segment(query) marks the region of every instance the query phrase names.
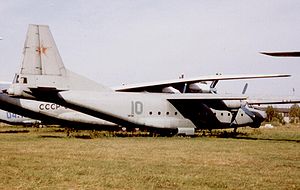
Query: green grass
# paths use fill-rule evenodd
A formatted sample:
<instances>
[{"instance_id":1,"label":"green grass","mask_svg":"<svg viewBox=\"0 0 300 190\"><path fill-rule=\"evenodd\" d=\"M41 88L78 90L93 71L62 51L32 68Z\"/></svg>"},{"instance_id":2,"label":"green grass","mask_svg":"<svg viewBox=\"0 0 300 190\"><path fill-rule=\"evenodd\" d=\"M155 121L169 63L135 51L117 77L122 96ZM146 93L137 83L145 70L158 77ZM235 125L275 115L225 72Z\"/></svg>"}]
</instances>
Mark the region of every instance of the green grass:
<instances>
[{"instance_id":1,"label":"green grass","mask_svg":"<svg viewBox=\"0 0 300 190\"><path fill-rule=\"evenodd\" d=\"M176 137L168 138L160 137L156 138L148 137L102 137L89 139L69 138L62 132L54 132L55 128L45 128L41 129L4 127L0 129L0 182L0 189L141 189L300 189L300 126L288 126L271 129L240 129L241 134L236 138L224 138L204 137L190 138ZM5 132L15 132L19 130L24 133L2 133Z\"/></svg>"}]
</instances>

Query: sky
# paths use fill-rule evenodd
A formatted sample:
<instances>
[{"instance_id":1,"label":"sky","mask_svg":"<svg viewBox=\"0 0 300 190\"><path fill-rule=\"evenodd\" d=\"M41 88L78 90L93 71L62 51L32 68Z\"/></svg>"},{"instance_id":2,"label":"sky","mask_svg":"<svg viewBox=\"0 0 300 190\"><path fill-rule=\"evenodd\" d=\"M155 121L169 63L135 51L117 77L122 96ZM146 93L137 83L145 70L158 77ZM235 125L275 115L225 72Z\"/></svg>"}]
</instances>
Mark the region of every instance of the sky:
<instances>
[{"instance_id":1,"label":"sky","mask_svg":"<svg viewBox=\"0 0 300 190\"><path fill-rule=\"evenodd\" d=\"M267 97L272 96L300 96L300 58L283 58L269 57L258 53L262 51L300 51L300 0L270 0L266 1L256 0L249 1L233 0L116 0L92 0L88 1L78 0L69 1L51 0L40 1L36 0L0 0L0 37L4 38L0 42L0 81L12 81L14 74L18 71L23 58L22 53L28 24L42 24L49 25L65 65L69 69L107 86L174 79L184 74L186 78L219 73L226 74L275 74L279 73L292 74L292 78L249 80L224 82L220 82L217 87L221 93L241 93L244 83L249 82L247 94Z\"/></svg>"}]
</instances>

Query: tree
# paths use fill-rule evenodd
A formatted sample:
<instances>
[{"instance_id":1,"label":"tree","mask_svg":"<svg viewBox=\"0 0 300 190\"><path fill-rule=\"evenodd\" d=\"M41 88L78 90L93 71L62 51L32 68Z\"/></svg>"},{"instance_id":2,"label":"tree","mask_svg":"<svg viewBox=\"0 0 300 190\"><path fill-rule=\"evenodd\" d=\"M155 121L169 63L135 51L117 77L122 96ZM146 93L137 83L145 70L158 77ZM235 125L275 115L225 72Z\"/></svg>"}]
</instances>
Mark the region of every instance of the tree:
<instances>
[{"instance_id":1,"label":"tree","mask_svg":"<svg viewBox=\"0 0 300 190\"><path fill-rule=\"evenodd\" d=\"M268 106L266 110L267 117L266 120L267 122L271 122L275 116L276 115L276 111L275 110L272 106Z\"/></svg>"},{"instance_id":2,"label":"tree","mask_svg":"<svg viewBox=\"0 0 300 190\"><path fill-rule=\"evenodd\" d=\"M297 123L299 122L300 114L300 108L298 104L294 104L293 107L292 105L289 111L289 115L290 121L292 123Z\"/></svg>"},{"instance_id":3,"label":"tree","mask_svg":"<svg viewBox=\"0 0 300 190\"><path fill-rule=\"evenodd\" d=\"M271 107L273 106L268 106L266 110L267 117L266 120L268 122L278 122L282 124L285 124L284 119L282 115L283 114L278 113L275 108Z\"/></svg>"}]
</instances>

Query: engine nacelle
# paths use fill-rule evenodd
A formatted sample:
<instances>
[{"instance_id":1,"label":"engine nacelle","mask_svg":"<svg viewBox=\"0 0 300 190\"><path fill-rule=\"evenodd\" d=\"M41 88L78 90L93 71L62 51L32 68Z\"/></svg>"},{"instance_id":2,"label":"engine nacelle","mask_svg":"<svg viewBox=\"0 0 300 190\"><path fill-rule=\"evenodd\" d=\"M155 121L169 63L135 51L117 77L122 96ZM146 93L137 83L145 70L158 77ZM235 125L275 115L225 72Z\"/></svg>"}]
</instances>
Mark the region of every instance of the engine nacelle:
<instances>
[{"instance_id":1,"label":"engine nacelle","mask_svg":"<svg viewBox=\"0 0 300 190\"><path fill-rule=\"evenodd\" d=\"M232 109L236 109L241 108L242 103L241 102L240 100L224 100L223 102L225 103L228 108Z\"/></svg>"},{"instance_id":2,"label":"engine nacelle","mask_svg":"<svg viewBox=\"0 0 300 190\"><path fill-rule=\"evenodd\" d=\"M203 83L199 82L197 83L193 83L189 85L189 89L193 92L202 93L211 93L211 90L210 85Z\"/></svg>"},{"instance_id":3,"label":"engine nacelle","mask_svg":"<svg viewBox=\"0 0 300 190\"><path fill-rule=\"evenodd\" d=\"M173 87L169 86L170 87L166 87L162 89L162 92L165 93L169 93L176 94L181 92Z\"/></svg>"}]
</instances>

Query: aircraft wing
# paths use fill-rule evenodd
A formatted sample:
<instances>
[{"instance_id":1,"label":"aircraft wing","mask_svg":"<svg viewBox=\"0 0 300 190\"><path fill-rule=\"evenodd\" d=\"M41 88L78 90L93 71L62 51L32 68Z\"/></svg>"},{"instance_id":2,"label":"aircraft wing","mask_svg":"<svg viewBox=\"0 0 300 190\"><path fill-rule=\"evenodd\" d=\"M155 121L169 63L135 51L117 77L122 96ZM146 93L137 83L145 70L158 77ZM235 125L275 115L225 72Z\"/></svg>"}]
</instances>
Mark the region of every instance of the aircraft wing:
<instances>
[{"instance_id":1,"label":"aircraft wing","mask_svg":"<svg viewBox=\"0 0 300 190\"><path fill-rule=\"evenodd\" d=\"M294 52L259 52L262 54L271 56L282 57L300 57L300 52L292 51Z\"/></svg>"},{"instance_id":2,"label":"aircraft wing","mask_svg":"<svg viewBox=\"0 0 300 190\"><path fill-rule=\"evenodd\" d=\"M191 84L195 84L200 82L204 83L208 81L212 81L212 83L209 88L214 88L218 81L221 80L232 80L249 79L268 78L289 77L292 75L284 74L255 74L253 75L212 75L204 76L193 78L187 78L171 80L162 81L145 83L135 84L129 85L125 85L118 87L112 88L116 91L125 92L144 92L142 91L149 92L163 92L163 88L171 87L175 89L179 92L191 92L191 89L189 88Z\"/></svg>"},{"instance_id":3,"label":"aircraft wing","mask_svg":"<svg viewBox=\"0 0 300 190\"><path fill-rule=\"evenodd\" d=\"M174 100L181 101L186 100L184 101L201 100L236 100L245 100L248 98L245 96L227 95L213 94L202 94L194 93L196 94L191 94L173 95L168 95L166 99L169 100Z\"/></svg>"},{"instance_id":4,"label":"aircraft wing","mask_svg":"<svg viewBox=\"0 0 300 190\"><path fill-rule=\"evenodd\" d=\"M250 99L252 100L247 100L247 103L250 105L262 105L279 104L296 104L300 103L300 99L270 99L266 100L260 99L254 100Z\"/></svg>"},{"instance_id":5,"label":"aircraft wing","mask_svg":"<svg viewBox=\"0 0 300 190\"><path fill-rule=\"evenodd\" d=\"M214 126L219 126L220 122L216 118L216 117L211 108L219 110L226 110L230 111L230 108L225 104L226 100L235 100L234 102L241 104L243 103L239 100L245 100L247 97L236 96L232 96L213 94L202 94L196 93L194 94L181 94L184 95L189 95L187 96L175 96L171 96L166 99L185 117L189 119L197 126L201 126L204 128L210 128Z\"/></svg>"},{"instance_id":6,"label":"aircraft wing","mask_svg":"<svg viewBox=\"0 0 300 190\"><path fill-rule=\"evenodd\" d=\"M191 110L196 110L200 109L204 105L214 109L225 110L229 109L228 108L224 101L230 100L234 100L239 101L248 99L246 98L248 97L236 96L219 95L215 94L202 94L196 93L194 97L193 95L195 94L189 94L189 96L180 96L168 97L167 100L174 106L178 109L185 112L191 112ZM198 111L194 113L199 113L199 111Z\"/></svg>"}]
</instances>

